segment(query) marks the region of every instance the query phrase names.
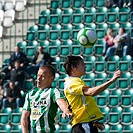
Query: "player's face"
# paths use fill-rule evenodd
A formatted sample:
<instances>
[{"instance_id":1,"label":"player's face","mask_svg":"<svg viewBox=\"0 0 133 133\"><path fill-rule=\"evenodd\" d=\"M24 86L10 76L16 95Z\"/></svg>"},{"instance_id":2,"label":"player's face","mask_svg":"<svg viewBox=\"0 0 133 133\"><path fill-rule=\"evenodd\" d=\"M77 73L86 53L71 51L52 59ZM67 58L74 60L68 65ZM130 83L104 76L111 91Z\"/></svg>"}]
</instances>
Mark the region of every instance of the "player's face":
<instances>
[{"instance_id":1,"label":"player's face","mask_svg":"<svg viewBox=\"0 0 133 133\"><path fill-rule=\"evenodd\" d=\"M46 69L39 69L37 76L37 87L41 88L39 89L44 89L50 87L51 87L52 82L53 80L53 76L50 76L49 71Z\"/></svg>"},{"instance_id":2,"label":"player's face","mask_svg":"<svg viewBox=\"0 0 133 133\"><path fill-rule=\"evenodd\" d=\"M76 71L77 69L77 76L80 76L78 77L85 75L86 73L86 67L84 62L82 61L81 60L77 66Z\"/></svg>"}]
</instances>

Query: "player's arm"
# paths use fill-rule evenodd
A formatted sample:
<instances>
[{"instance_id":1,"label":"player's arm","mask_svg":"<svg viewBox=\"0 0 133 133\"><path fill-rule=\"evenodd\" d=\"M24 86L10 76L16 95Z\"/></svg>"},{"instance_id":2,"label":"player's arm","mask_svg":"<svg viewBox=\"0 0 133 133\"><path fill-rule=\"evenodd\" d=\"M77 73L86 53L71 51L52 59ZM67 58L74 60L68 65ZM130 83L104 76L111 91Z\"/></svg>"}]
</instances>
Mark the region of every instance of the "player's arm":
<instances>
[{"instance_id":1,"label":"player's arm","mask_svg":"<svg viewBox=\"0 0 133 133\"><path fill-rule=\"evenodd\" d=\"M66 103L64 99L62 98L58 99L56 100L58 101L56 101L58 105L63 112L62 117L65 118L66 116L71 117L72 115L72 114L68 108Z\"/></svg>"},{"instance_id":2,"label":"player's arm","mask_svg":"<svg viewBox=\"0 0 133 133\"><path fill-rule=\"evenodd\" d=\"M118 79L116 78L119 78L121 75L121 71L119 70L115 72L113 77L108 81L98 86L91 88L87 87L89 86L84 86L82 89L84 93L84 95L93 96L95 96L102 92L107 88L114 82Z\"/></svg>"},{"instance_id":3,"label":"player's arm","mask_svg":"<svg viewBox=\"0 0 133 133\"><path fill-rule=\"evenodd\" d=\"M22 132L24 133L28 133L28 126L29 122L28 124L28 118L30 114L30 111L24 110L22 111L21 122Z\"/></svg>"}]
</instances>

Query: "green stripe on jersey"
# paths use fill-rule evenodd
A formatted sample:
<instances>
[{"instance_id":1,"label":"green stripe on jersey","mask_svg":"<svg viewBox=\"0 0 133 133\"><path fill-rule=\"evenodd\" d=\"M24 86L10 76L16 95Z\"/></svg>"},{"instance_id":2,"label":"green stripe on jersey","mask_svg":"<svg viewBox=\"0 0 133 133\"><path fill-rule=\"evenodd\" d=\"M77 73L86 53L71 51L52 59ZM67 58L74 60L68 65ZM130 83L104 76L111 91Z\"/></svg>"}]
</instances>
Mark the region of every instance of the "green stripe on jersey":
<instances>
[{"instance_id":1,"label":"green stripe on jersey","mask_svg":"<svg viewBox=\"0 0 133 133\"><path fill-rule=\"evenodd\" d=\"M54 88L49 88L41 90L42 89L36 88L35 89L28 92L26 96L25 101L23 108L24 110L28 110L31 111L30 119L31 123L31 127L33 128L35 132L51 133L54 132L55 128L54 124L55 122L55 117L57 113L58 106L56 102L56 100L60 98L64 98L63 96L58 89Z\"/></svg>"}]
</instances>

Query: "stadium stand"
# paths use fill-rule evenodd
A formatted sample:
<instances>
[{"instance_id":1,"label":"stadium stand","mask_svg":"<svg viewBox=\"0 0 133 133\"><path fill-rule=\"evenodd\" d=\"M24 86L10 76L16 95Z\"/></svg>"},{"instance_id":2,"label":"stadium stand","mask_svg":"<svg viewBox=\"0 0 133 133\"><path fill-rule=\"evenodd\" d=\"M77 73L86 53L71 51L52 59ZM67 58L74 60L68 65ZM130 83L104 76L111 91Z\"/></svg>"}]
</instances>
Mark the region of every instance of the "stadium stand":
<instances>
[{"instance_id":1,"label":"stadium stand","mask_svg":"<svg viewBox=\"0 0 133 133\"><path fill-rule=\"evenodd\" d=\"M104 0L38 0L8 0L4 1L0 0L0 50L1 68L4 69L8 64L8 60L10 56L10 53L12 53L16 45L20 46L22 51L24 51L30 59L34 54L35 50L39 45L43 46L46 51L48 51L53 59L52 65L56 68L56 76L53 85L63 91L64 86L63 83L66 76L63 66L64 61L65 57L69 54L80 55L85 58L85 63L87 67L87 73L84 77L85 82L90 86L94 86L102 83L107 80L111 78L114 72L118 69L123 71L122 77L113 84L109 86L108 90L104 92L97 96L96 100L100 108L104 115L104 119L100 122L105 122L105 129L101 133L133 133L132 116L133 111L132 108L133 96L132 92L133 86L133 69L132 46L129 51L128 55L124 57L120 57L116 55L109 58L109 59L106 63L102 55L103 45L103 38L105 35L108 28L113 28L115 35L116 35L120 27L124 27L129 34L130 35L131 43L133 46L133 30L132 26L133 22L133 11L129 8L122 8L116 7L106 8L104 5ZM11 110L12 114L5 112L4 113L2 109L0 112L0 132L17 132L22 133L19 121L21 116L19 112L13 112L16 110ZM97 36L98 38L96 44L91 48L84 48L80 46L77 42L77 32L83 27L89 27L97 31ZM61 117L61 112L59 112L58 117L56 121L56 133L67 132L71 132L71 124L68 119L64 120ZM27 80L23 83L27 91L33 88L35 85Z\"/></svg>"}]
</instances>

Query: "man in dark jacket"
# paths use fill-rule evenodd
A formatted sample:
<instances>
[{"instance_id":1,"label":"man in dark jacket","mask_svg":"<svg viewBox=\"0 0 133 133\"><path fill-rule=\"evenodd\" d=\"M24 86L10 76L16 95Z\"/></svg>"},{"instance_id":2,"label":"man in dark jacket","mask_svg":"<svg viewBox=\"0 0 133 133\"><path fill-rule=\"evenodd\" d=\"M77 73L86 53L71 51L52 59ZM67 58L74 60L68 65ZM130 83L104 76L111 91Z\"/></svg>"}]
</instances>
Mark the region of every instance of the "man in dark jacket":
<instances>
[{"instance_id":1,"label":"man in dark jacket","mask_svg":"<svg viewBox=\"0 0 133 133\"><path fill-rule=\"evenodd\" d=\"M36 74L40 66L43 66L47 64L51 64L52 60L51 56L47 53L43 51L43 47L41 46L40 46L39 45L38 50L35 55L32 61L32 65L27 67L27 72L30 74L34 74L32 73Z\"/></svg>"},{"instance_id":2,"label":"man in dark jacket","mask_svg":"<svg viewBox=\"0 0 133 133\"><path fill-rule=\"evenodd\" d=\"M14 104L17 108L24 106L22 104L22 99L20 91L20 89L16 86L15 85L14 81L10 81L8 85L4 88L2 89L4 89L4 93L6 93L5 96L5 98L3 98L2 103L2 108L11 107L13 107Z\"/></svg>"}]
</instances>

